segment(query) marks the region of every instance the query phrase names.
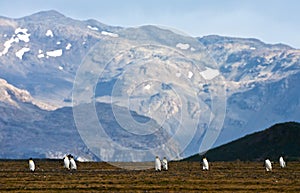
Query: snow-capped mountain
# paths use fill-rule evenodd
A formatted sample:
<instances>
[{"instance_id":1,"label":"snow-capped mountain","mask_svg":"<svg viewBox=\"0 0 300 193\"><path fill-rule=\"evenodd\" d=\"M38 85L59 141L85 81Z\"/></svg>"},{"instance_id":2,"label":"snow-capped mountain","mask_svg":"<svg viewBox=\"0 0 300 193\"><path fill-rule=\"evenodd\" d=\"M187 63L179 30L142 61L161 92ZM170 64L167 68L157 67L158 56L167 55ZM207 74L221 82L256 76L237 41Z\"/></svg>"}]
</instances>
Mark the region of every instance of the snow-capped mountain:
<instances>
[{"instance_id":1,"label":"snow-capped mountain","mask_svg":"<svg viewBox=\"0 0 300 193\"><path fill-rule=\"evenodd\" d=\"M54 105L65 106L67 101L70 101L72 87L75 73L82 59L86 54L89 48L93 46L99 39L108 36L104 33L113 29L119 29L103 25L97 21L91 20L82 22L68 18L57 12L53 11L42 12L26 17L18 19L0 18L0 42L0 57L1 69L0 76L18 87L28 90L35 98L50 102Z\"/></svg>"},{"instance_id":2,"label":"snow-capped mountain","mask_svg":"<svg viewBox=\"0 0 300 193\"><path fill-rule=\"evenodd\" d=\"M99 121L105 125L104 130L114 142L119 141L119 145L142 150L154 142L163 146L162 151L177 158L191 155L206 149L232 140L252 132L266 128L278 122L289 121L299 121L300 113L299 106L300 51L285 45L269 45L255 39L247 39L212 36L198 38L183 36L168 30L153 26L144 26L133 28L112 27L94 20L80 21L69 18L55 11L46 11L18 19L0 17L0 78L5 79L0 82L1 101L2 107L1 116L8 117L10 121L2 121L5 132L1 131L1 136L8 139L0 142L3 150L8 144L13 145L16 136L8 134L15 132L18 127L12 127L9 123L19 119L19 112L30 112L26 116L38 112L38 116L26 118L24 130L37 127L35 117L40 117L43 126L36 132L45 138L68 140L68 136L80 144L73 143L79 153L82 149L81 155L87 154L88 150L79 136L73 119L76 121L76 107L73 118L71 109L72 101L75 106L97 102L96 108L99 116L104 108L113 117ZM67 146L51 147L52 141L48 141L46 147L37 142L41 148L33 150L33 145L27 147L32 152L40 152L42 156L58 154ZM134 127L126 112L140 120L153 120L155 131ZM53 120L61 135L59 139L54 131L49 133ZM160 144L163 140L167 140L174 135L172 145L167 147ZM115 129L123 127L131 128L135 136ZM114 160L123 161L121 153L116 150ZM135 134L147 134L154 132L149 138L139 137ZM5 108L14 109L14 113L8 112ZM101 155L106 152L100 149ZM77 128L82 137L82 131ZM7 156L3 152L2 157Z\"/></svg>"},{"instance_id":3,"label":"snow-capped mountain","mask_svg":"<svg viewBox=\"0 0 300 193\"><path fill-rule=\"evenodd\" d=\"M227 112L223 130L218 140L217 144L221 144L225 141L230 141L234 138L238 138L243 136L247 133L251 133L268 127L275 123L293 120L299 121L300 113L299 107L300 103L299 82L300 75L299 71L300 67L300 50L281 44L273 45L269 45L255 39L250 39L232 38L216 36L203 37L198 40L205 45L211 54L216 60L220 71L226 80L227 96Z\"/></svg>"}]
</instances>

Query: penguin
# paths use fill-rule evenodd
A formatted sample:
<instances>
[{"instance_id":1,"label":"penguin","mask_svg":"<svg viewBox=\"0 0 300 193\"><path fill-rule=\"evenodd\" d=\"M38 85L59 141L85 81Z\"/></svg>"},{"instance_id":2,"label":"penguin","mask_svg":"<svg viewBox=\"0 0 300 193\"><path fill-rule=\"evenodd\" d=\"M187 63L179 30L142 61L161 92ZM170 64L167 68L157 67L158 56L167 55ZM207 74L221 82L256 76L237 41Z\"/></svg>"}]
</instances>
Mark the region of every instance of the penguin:
<instances>
[{"instance_id":1,"label":"penguin","mask_svg":"<svg viewBox=\"0 0 300 193\"><path fill-rule=\"evenodd\" d=\"M73 156L71 154L70 157L70 169L73 170L77 170L77 166Z\"/></svg>"},{"instance_id":2,"label":"penguin","mask_svg":"<svg viewBox=\"0 0 300 193\"><path fill-rule=\"evenodd\" d=\"M36 171L35 170L35 164L32 158L30 158L29 161L29 170L32 172Z\"/></svg>"},{"instance_id":3,"label":"penguin","mask_svg":"<svg viewBox=\"0 0 300 193\"><path fill-rule=\"evenodd\" d=\"M282 155L279 159L279 163L281 168L285 168L286 167L286 163L283 158Z\"/></svg>"},{"instance_id":4,"label":"penguin","mask_svg":"<svg viewBox=\"0 0 300 193\"><path fill-rule=\"evenodd\" d=\"M164 159L162 161L162 166L163 170L167 171L168 169L168 162L165 156Z\"/></svg>"},{"instance_id":5,"label":"penguin","mask_svg":"<svg viewBox=\"0 0 300 193\"><path fill-rule=\"evenodd\" d=\"M63 158L64 164L64 168L68 169L69 171L70 169L70 161L68 156L67 155Z\"/></svg>"},{"instance_id":6,"label":"penguin","mask_svg":"<svg viewBox=\"0 0 300 193\"><path fill-rule=\"evenodd\" d=\"M203 157L202 161L203 165L202 169L208 171L209 169L209 165L208 161L206 157Z\"/></svg>"},{"instance_id":7,"label":"penguin","mask_svg":"<svg viewBox=\"0 0 300 193\"><path fill-rule=\"evenodd\" d=\"M272 171L272 164L270 160L268 159L266 159L265 162L265 167L267 172Z\"/></svg>"},{"instance_id":8,"label":"penguin","mask_svg":"<svg viewBox=\"0 0 300 193\"><path fill-rule=\"evenodd\" d=\"M161 162L158 156L156 156L155 163L155 171L161 171Z\"/></svg>"}]
</instances>

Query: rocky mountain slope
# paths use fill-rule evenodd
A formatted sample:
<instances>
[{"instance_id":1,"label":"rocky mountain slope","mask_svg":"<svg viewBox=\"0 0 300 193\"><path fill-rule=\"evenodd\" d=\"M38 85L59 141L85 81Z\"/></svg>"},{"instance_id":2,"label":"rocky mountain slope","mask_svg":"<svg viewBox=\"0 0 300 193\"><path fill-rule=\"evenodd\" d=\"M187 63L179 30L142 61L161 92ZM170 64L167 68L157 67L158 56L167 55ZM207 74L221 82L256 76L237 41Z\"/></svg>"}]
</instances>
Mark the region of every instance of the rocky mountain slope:
<instances>
[{"instance_id":1,"label":"rocky mountain slope","mask_svg":"<svg viewBox=\"0 0 300 193\"><path fill-rule=\"evenodd\" d=\"M92 160L99 160L99 158L93 154L85 144L76 128L71 107L65 107L54 110L42 109L36 105L32 96L26 91L18 89L1 79L0 86L1 93L6 93L5 98L1 97L0 108L1 117L0 118L0 137L1 141L0 146L1 150L0 157L13 159L20 158L34 157L47 158L62 158L65 154L72 153L79 161ZM145 150L169 138L168 134L161 129L153 134L138 137L123 130L113 115L112 107L108 104L96 103L97 114L101 123L106 130L107 135L117 144L141 150ZM152 122L149 118L138 115L134 112L131 112L134 119L140 122ZM135 159L135 157L128 157L122 158L116 151L112 159L119 161L125 160L129 161ZM165 148L171 154L178 151L175 143L172 149ZM114 107L115 111L123 113L128 110L120 107ZM146 155L142 158L149 161L154 155ZM152 121L153 127L158 127L154 121ZM134 144L131 144L132 140L134 140ZM108 152L107 156L111 156Z\"/></svg>"},{"instance_id":2,"label":"rocky mountain slope","mask_svg":"<svg viewBox=\"0 0 300 193\"><path fill-rule=\"evenodd\" d=\"M268 158L272 160L277 161L281 155L290 161L299 160L300 156L299 142L300 132L300 124L295 122L288 122L284 123L276 124L269 128L262 131L256 132L243 137L239 139L213 149L209 150L206 154L209 160L214 161L233 161L237 160L246 161L262 161ZM184 160L191 161L200 161L203 156L197 155L189 157Z\"/></svg>"}]
</instances>

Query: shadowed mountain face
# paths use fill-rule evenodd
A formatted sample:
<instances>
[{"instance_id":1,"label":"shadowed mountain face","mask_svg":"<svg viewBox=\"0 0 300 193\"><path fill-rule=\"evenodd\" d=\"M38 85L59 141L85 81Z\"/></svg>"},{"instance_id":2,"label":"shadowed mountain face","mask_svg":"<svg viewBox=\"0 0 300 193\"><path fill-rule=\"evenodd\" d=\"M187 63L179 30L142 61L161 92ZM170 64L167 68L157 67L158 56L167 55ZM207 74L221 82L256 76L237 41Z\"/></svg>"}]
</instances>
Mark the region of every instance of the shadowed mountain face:
<instances>
[{"instance_id":1,"label":"shadowed mountain face","mask_svg":"<svg viewBox=\"0 0 300 193\"><path fill-rule=\"evenodd\" d=\"M221 134L212 137L211 145L217 146L279 122L300 121L299 101L300 51L285 45L269 45L255 39L248 39L224 37L214 35L198 38L182 36L171 31L153 26L144 26L137 28L125 28L106 25L94 20L81 21L66 17L55 10L37 13L23 18L15 19L0 17L0 76L2 80L0 103L1 137L0 146L3 150L1 157L26 157L30 154L41 157L60 157L66 150L95 159L81 139L75 126L71 106L76 73L78 77L83 71L79 72L80 67L85 66L90 67L85 72L87 82L96 80L95 84L84 88L86 92L94 92L92 98L99 102L96 108L109 110L112 103L121 112L129 109L136 121L152 120L163 133L157 133L149 139L119 132L110 135L113 141L122 141L121 145L143 149L148 145L141 142L157 140L160 146L162 138L166 140L175 135L176 145L169 147L167 151L174 151L178 148L181 157L191 156L206 146L209 130L218 130ZM115 125L122 127L112 113L110 118L102 120L108 132L112 132ZM137 144L129 143L134 140Z\"/></svg>"},{"instance_id":2,"label":"shadowed mountain face","mask_svg":"<svg viewBox=\"0 0 300 193\"><path fill-rule=\"evenodd\" d=\"M80 160L99 160L88 148L84 143L77 129L75 124L71 107L65 107L51 111L44 110L34 104L34 99L25 91L16 88L3 81L0 87L3 93L8 93L7 98L0 103L0 112L2 116L0 118L0 137L1 141L0 145L1 149L0 158L18 159L31 157L50 158L62 158L65 154L72 153ZM145 136L136 136L128 132L122 128L114 117L114 113L120 112L123 113L128 110L122 107L114 107L113 113L111 104L97 103L95 105L99 119L108 136L117 143L130 148L146 149L158 145L166 139L171 137L161 129L151 135ZM131 113L134 119L142 123L152 121L153 127L159 127L155 122L147 117L141 116L134 112ZM129 142L134 140L134 145ZM176 146L174 146L173 152L176 150ZM151 160L151 158L147 157L145 159Z\"/></svg>"},{"instance_id":3,"label":"shadowed mountain face","mask_svg":"<svg viewBox=\"0 0 300 193\"><path fill-rule=\"evenodd\" d=\"M212 161L233 161L237 160L246 161L261 161L267 158L277 161L281 155L286 159L291 160L300 160L300 141L298 140L300 136L300 123L292 122L283 123L277 124L265 130L251 134L239 139L213 149L209 150L205 155ZM201 161L201 156L195 155L185 159L191 161Z\"/></svg>"}]
</instances>

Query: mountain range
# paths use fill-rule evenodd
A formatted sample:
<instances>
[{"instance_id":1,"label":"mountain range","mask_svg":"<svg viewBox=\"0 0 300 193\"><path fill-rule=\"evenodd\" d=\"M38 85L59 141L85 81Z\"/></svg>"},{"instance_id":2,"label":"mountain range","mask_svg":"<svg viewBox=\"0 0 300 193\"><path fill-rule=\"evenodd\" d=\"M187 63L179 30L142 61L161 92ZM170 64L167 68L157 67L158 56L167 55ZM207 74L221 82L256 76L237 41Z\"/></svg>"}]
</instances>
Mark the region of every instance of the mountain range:
<instances>
[{"instance_id":1,"label":"mountain range","mask_svg":"<svg viewBox=\"0 0 300 193\"><path fill-rule=\"evenodd\" d=\"M80 120L88 120L90 111L81 118L74 107L91 103L95 104L97 115L103 115L105 119L100 118L104 129L111 139L108 143L116 142L118 146L139 150L145 148L151 152L156 143L159 151L153 150L153 154L164 154L176 159L189 156L223 144L272 125L278 122L299 121L300 113L299 106L300 50L281 44L266 44L256 39L235 38L213 35L201 37L189 37L155 26L146 26L127 28L106 25L94 20L79 21L65 16L55 11L45 11L17 19L0 17L0 89L1 93L0 104L0 136L1 158L15 158L36 157L59 158L70 152L85 160L94 160L106 158L113 161L133 160L138 161L151 159L152 153L135 157L119 149L114 154L103 151L105 145L100 150L96 148L98 142L91 143L84 136L76 121ZM134 122L151 125L149 132L140 125L134 126ZM134 135L122 132L122 123L127 129L131 129ZM168 141L171 136L175 140L164 146L163 141ZM132 114L134 121L130 120L126 113ZM149 138L139 136L146 133ZM153 135L148 136L150 130Z\"/></svg>"}]
</instances>

